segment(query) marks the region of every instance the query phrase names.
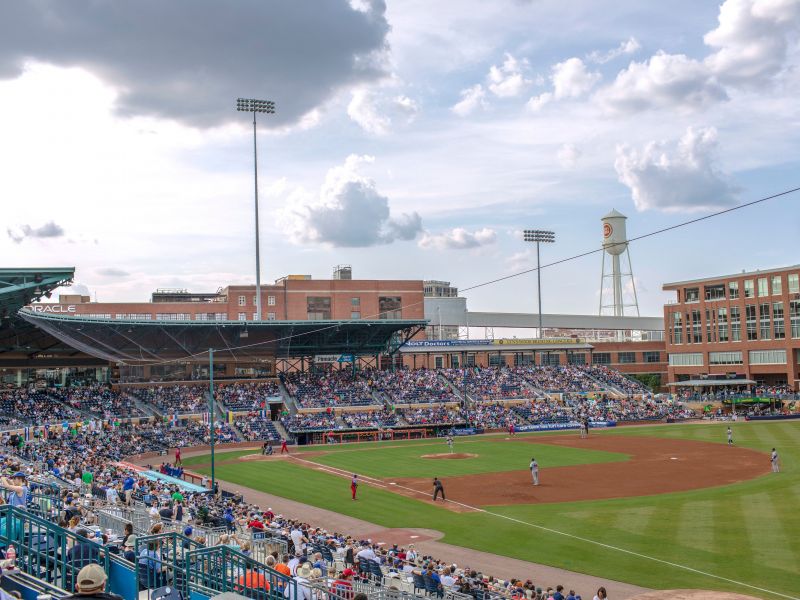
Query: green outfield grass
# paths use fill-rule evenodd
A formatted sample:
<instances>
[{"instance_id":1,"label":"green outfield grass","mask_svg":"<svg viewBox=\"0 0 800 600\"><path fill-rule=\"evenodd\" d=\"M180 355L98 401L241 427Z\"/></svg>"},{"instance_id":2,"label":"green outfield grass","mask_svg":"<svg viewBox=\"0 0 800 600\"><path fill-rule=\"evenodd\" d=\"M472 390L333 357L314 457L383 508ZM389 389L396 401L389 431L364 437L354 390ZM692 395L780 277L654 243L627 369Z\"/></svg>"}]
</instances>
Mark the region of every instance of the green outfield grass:
<instances>
[{"instance_id":1,"label":"green outfield grass","mask_svg":"<svg viewBox=\"0 0 800 600\"><path fill-rule=\"evenodd\" d=\"M486 507L487 513L457 513L372 487L361 486L359 503L350 502L347 480L285 461L249 462L218 465L216 475L225 480L363 519L387 527L420 527L442 530L445 542L655 588L715 588L771 598L770 594L644 558L652 557L800 599L800 422L734 423L736 444L767 452L776 445L782 458L783 472L738 484L688 492L625 499L554 504ZM422 454L447 451L442 441L423 440L335 446L313 460L374 476L405 476L407 460L417 469L427 469L429 460L417 458ZM532 449L543 464L571 464L625 459L619 454L549 447L526 443L496 443L490 436L456 441L456 451L495 455L498 464L512 458L524 463L504 468L526 468ZM605 431L598 435L653 436L725 443L725 423L627 428ZM485 472L485 466L478 458L455 462L470 472ZM643 555L639 556L564 535L576 536ZM219 461L253 451L218 454ZM207 456L190 459L196 464L209 462ZM433 472L415 470L414 476L427 476ZM519 577L535 577L535 573L519 573Z\"/></svg>"}]
</instances>

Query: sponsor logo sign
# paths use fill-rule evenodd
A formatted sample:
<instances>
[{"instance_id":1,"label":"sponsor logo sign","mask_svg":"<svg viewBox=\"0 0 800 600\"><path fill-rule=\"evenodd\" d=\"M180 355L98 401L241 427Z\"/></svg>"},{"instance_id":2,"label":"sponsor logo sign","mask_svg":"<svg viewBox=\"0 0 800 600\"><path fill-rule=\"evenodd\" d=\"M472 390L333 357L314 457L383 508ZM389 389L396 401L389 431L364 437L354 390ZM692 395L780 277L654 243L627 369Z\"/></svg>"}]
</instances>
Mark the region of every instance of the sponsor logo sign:
<instances>
[{"instance_id":1,"label":"sponsor logo sign","mask_svg":"<svg viewBox=\"0 0 800 600\"><path fill-rule=\"evenodd\" d=\"M76 313L76 306L74 305L41 304L31 305L30 308L32 312L43 313L59 313L72 314Z\"/></svg>"}]
</instances>

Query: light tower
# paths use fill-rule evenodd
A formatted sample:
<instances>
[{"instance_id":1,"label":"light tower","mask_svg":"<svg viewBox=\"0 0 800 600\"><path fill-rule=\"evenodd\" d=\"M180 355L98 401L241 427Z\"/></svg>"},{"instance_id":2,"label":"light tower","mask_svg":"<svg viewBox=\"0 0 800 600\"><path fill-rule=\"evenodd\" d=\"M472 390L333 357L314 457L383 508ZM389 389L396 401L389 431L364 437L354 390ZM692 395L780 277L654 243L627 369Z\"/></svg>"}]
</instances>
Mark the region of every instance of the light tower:
<instances>
[{"instance_id":1,"label":"light tower","mask_svg":"<svg viewBox=\"0 0 800 600\"><path fill-rule=\"evenodd\" d=\"M639 316L638 302L630 257L626 231L626 217L617 211L613 210L601 219L603 226L603 248L601 280L599 315L604 315L604 310L616 316L625 316L625 308L635 308L636 315ZM623 295L623 278L629 278L632 290L633 303L625 303ZM608 291L606 283L610 278L611 302L608 302ZM627 260L627 265L623 266L621 257L624 253ZM610 273L607 270L607 258L611 259Z\"/></svg>"}]
</instances>

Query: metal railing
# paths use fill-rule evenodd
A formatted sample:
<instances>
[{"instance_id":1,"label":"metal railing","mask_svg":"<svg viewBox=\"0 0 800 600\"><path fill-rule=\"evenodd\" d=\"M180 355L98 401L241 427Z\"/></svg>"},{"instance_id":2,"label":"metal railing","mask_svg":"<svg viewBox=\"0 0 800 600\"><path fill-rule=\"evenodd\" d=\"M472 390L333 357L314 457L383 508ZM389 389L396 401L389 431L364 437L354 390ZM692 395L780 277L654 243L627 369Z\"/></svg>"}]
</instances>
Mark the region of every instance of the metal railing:
<instances>
[{"instance_id":1,"label":"metal railing","mask_svg":"<svg viewBox=\"0 0 800 600\"><path fill-rule=\"evenodd\" d=\"M16 565L20 570L45 582L69 591L73 591L75 578L82 567L91 563L98 563L108 572L109 557L107 549L97 543L82 537L26 510L6 505L0 507L0 544L6 548L13 545L17 554Z\"/></svg>"},{"instance_id":2,"label":"metal railing","mask_svg":"<svg viewBox=\"0 0 800 600\"><path fill-rule=\"evenodd\" d=\"M188 598L187 587L186 558L190 552L201 547L196 541L174 532L137 537L134 548L136 576L139 590L152 590L168 585L174 587L180 591L184 598Z\"/></svg>"},{"instance_id":3,"label":"metal railing","mask_svg":"<svg viewBox=\"0 0 800 600\"><path fill-rule=\"evenodd\" d=\"M188 593L194 591L211 590L216 593L233 592L258 600L267 600L288 598L296 600L298 596L297 581L280 573L228 546L217 546L212 548L203 548L189 551L185 554L186 566L186 588Z\"/></svg>"}]
</instances>

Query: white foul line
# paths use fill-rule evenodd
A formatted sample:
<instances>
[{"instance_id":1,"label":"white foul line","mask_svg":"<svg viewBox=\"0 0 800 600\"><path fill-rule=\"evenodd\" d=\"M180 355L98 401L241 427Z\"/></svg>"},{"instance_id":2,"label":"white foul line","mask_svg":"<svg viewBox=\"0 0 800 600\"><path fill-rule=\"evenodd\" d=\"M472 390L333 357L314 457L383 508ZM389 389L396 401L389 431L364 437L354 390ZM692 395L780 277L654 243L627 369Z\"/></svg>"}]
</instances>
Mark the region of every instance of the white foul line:
<instances>
[{"instance_id":1,"label":"white foul line","mask_svg":"<svg viewBox=\"0 0 800 600\"><path fill-rule=\"evenodd\" d=\"M620 552L640 558L653 561L701 575L777 596L791 600L800 600L798 597L788 595L696 569L688 566L643 554L594 540L525 521L477 507L472 506L453 500L444 500L468 509L552 533ZM348 472L334 467L323 466L315 462L291 456L289 457L298 461L307 463L336 475L348 477ZM430 497L431 494L392 482L391 484L408 491ZM366 476L361 477L369 483L381 487L386 487L380 480Z\"/></svg>"}]
</instances>

